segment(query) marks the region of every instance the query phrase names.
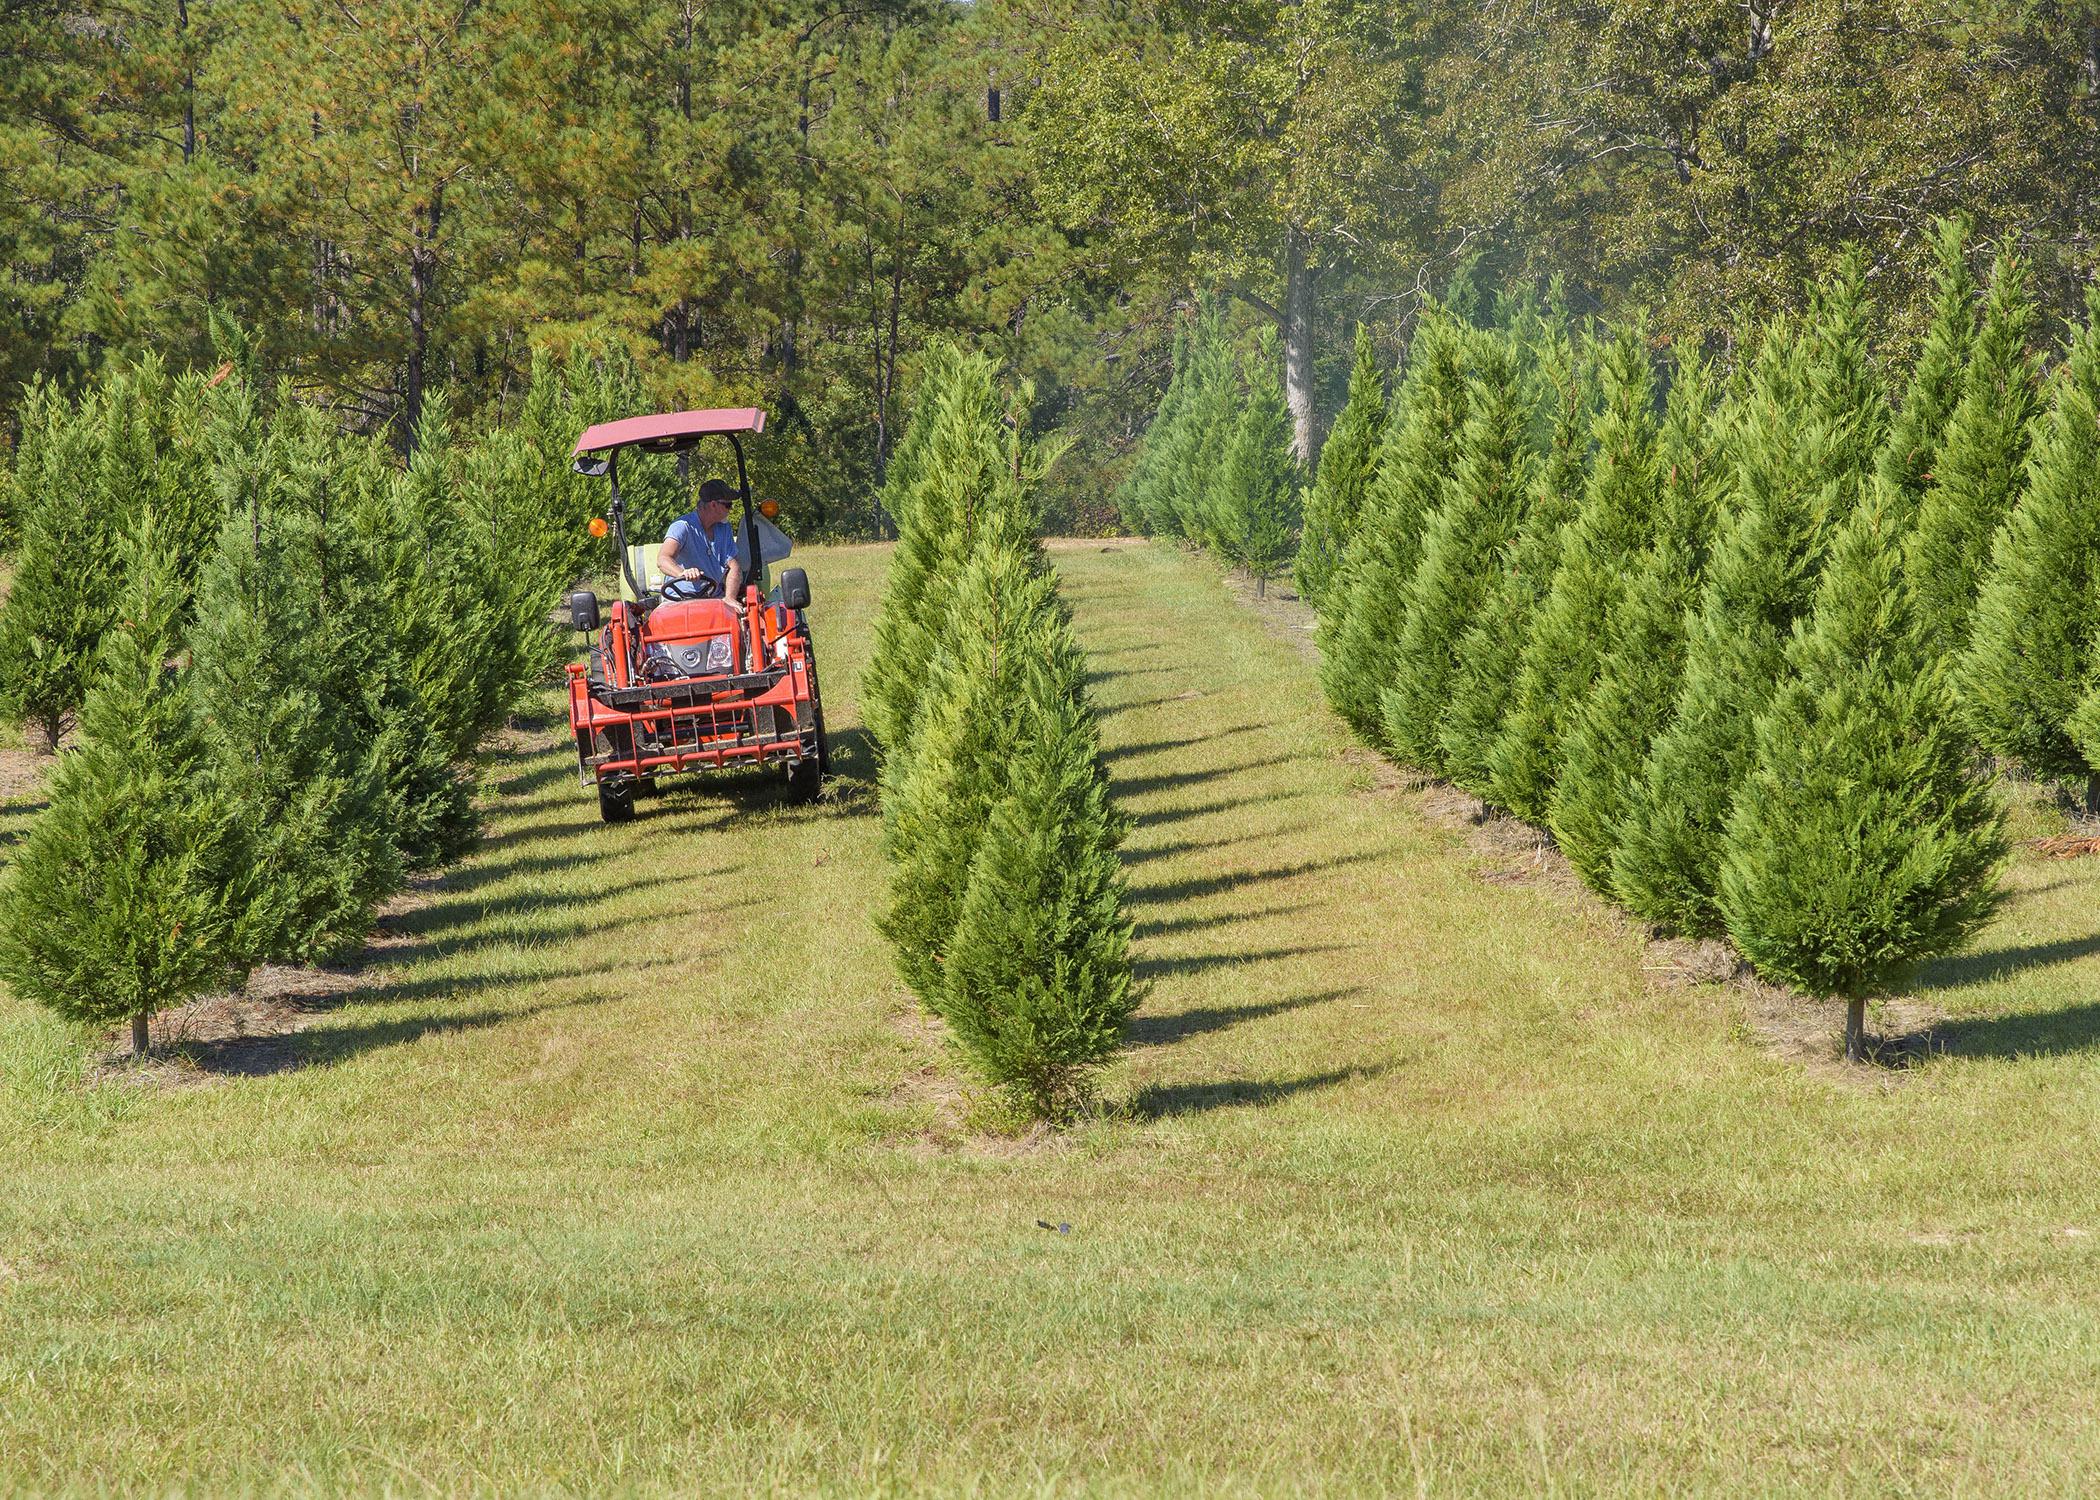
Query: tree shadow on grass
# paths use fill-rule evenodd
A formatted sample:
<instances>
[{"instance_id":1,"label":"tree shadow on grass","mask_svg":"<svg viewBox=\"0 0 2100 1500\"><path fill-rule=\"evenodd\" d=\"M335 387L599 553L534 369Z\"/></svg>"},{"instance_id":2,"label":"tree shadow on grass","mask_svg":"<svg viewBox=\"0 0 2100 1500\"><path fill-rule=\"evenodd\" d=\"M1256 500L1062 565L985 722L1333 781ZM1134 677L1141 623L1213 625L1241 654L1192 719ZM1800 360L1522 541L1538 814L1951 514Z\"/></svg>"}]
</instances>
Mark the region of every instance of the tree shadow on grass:
<instances>
[{"instance_id":1,"label":"tree shadow on grass","mask_svg":"<svg viewBox=\"0 0 2100 1500\"><path fill-rule=\"evenodd\" d=\"M1141 1088L1131 1102L1131 1110L1138 1115L1160 1119L1241 1107L1261 1107L1356 1080L1377 1078L1390 1070L1391 1063L1370 1067L1345 1068L1280 1080L1236 1080L1165 1085L1155 1084Z\"/></svg>"},{"instance_id":2,"label":"tree shadow on grass","mask_svg":"<svg viewBox=\"0 0 2100 1500\"><path fill-rule=\"evenodd\" d=\"M1211 914L1192 914L1140 922L1135 925L1134 936L1141 941L1171 934L1186 933L1245 924L1251 921L1298 914L1314 909L1314 902L1293 902Z\"/></svg>"},{"instance_id":3,"label":"tree shadow on grass","mask_svg":"<svg viewBox=\"0 0 2100 1500\"><path fill-rule=\"evenodd\" d=\"M2027 970L2063 964L2100 954L2100 932L2075 938L1953 955L1925 965L1911 991L1918 994L1959 989L1996 981Z\"/></svg>"},{"instance_id":4,"label":"tree shadow on grass","mask_svg":"<svg viewBox=\"0 0 2100 1500\"><path fill-rule=\"evenodd\" d=\"M373 1050L407 1044L427 1036L481 1030L582 1006L600 1004L616 997L600 992L518 1008L426 1014L316 1030L290 1030L274 1034L241 1035L181 1043L176 1050L201 1073L230 1077L261 1077L305 1067L333 1066ZM381 991L361 998L367 1002L396 997Z\"/></svg>"},{"instance_id":5,"label":"tree shadow on grass","mask_svg":"<svg viewBox=\"0 0 2100 1500\"><path fill-rule=\"evenodd\" d=\"M1226 797L1206 802L1138 814L1138 826L1145 828L1164 826L1217 814L1246 810L1251 803L1247 797ZM1264 807L1305 798L1311 794L1303 789L1263 794L1258 801Z\"/></svg>"},{"instance_id":6,"label":"tree shadow on grass","mask_svg":"<svg viewBox=\"0 0 2100 1500\"><path fill-rule=\"evenodd\" d=\"M1351 951L1347 945L1312 943L1263 949L1237 949L1205 954L1140 959L1132 966L1139 979L1151 980L1167 977L1186 977L1221 968Z\"/></svg>"},{"instance_id":7,"label":"tree shadow on grass","mask_svg":"<svg viewBox=\"0 0 2100 1500\"><path fill-rule=\"evenodd\" d=\"M1958 1056L2005 1059L2067 1055L2100 1048L2100 1001L2057 1010L1943 1021L1932 1027L1931 1050Z\"/></svg>"},{"instance_id":8,"label":"tree shadow on grass","mask_svg":"<svg viewBox=\"0 0 2100 1500\"><path fill-rule=\"evenodd\" d=\"M527 797L559 782L566 782L577 786L577 763L572 749L558 757L549 749L533 757L539 764L521 764L520 768L495 777L492 782L494 792L505 797Z\"/></svg>"},{"instance_id":9,"label":"tree shadow on grass","mask_svg":"<svg viewBox=\"0 0 2100 1500\"><path fill-rule=\"evenodd\" d=\"M1125 1037L1131 1045L1141 1047L1166 1046L1196 1036L1225 1030L1245 1023L1337 1001L1362 993L1359 986L1324 990L1303 995L1236 1006L1200 1007L1172 1014L1134 1016L1128 1024Z\"/></svg>"},{"instance_id":10,"label":"tree shadow on grass","mask_svg":"<svg viewBox=\"0 0 2100 1500\"><path fill-rule=\"evenodd\" d=\"M1161 905L1239 890L1250 886L1295 878L1351 864L1369 862L1380 857L1369 851L1354 851L1320 859L1261 869L1194 876L1172 881L1135 884L1127 889L1132 905Z\"/></svg>"},{"instance_id":11,"label":"tree shadow on grass","mask_svg":"<svg viewBox=\"0 0 2100 1500\"><path fill-rule=\"evenodd\" d=\"M1110 762L1152 754L1161 754L1207 744L1244 734L1259 732L1273 726L1257 723L1233 726L1203 735L1140 742L1108 748L1104 752L1104 758Z\"/></svg>"},{"instance_id":12,"label":"tree shadow on grass","mask_svg":"<svg viewBox=\"0 0 2100 1500\"><path fill-rule=\"evenodd\" d=\"M1236 761L1230 765L1208 769L1195 769L1141 776L1111 778L1111 792L1117 798L1133 797L1166 790L1198 785L1250 771L1289 764L1298 758L1290 755L1276 755L1253 760Z\"/></svg>"}]
</instances>

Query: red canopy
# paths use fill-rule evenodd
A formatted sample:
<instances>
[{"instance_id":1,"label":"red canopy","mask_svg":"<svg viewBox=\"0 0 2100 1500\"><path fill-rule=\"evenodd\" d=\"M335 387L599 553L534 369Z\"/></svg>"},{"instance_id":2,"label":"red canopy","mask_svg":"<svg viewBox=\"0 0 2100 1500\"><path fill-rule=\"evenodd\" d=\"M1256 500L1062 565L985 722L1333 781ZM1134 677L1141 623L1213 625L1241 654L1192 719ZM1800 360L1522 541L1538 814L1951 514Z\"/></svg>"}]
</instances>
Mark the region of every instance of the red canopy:
<instances>
[{"instance_id":1,"label":"red canopy","mask_svg":"<svg viewBox=\"0 0 2100 1500\"><path fill-rule=\"evenodd\" d=\"M765 423L765 412L757 407L690 411L634 417L593 425L580 436L573 451L577 455L636 445L664 449L678 449L703 436L732 433L761 433Z\"/></svg>"}]
</instances>

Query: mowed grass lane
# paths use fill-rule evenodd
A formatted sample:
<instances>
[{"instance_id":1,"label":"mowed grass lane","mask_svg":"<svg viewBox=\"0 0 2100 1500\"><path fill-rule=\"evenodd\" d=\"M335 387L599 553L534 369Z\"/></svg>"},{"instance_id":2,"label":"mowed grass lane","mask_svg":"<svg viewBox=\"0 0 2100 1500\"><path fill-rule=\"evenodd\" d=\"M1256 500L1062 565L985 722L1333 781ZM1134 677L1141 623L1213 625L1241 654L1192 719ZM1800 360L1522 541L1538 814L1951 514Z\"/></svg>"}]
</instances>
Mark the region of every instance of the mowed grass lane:
<instances>
[{"instance_id":1,"label":"mowed grass lane","mask_svg":"<svg viewBox=\"0 0 2100 1500\"><path fill-rule=\"evenodd\" d=\"M1175 1490L2072 1489L2100 1458L2090 1393L2100 1372L2100 1206L2091 1183L2096 1095L2091 865L2036 866L1981 951L1937 976L1963 1050L1883 1087L1857 1087L1769 1058L1741 1033L1727 991L1654 989L1629 931L1547 886L1503 886L1344 749L1302 654L1231 600L1206 564L1154 547L1057 550L1088 648L1119 791L1140 820L1127 854L1149 997L1105 1090L1118 1111L1046 1144L987 1141L958 1126L943 1065L868 923L884 883L853 705L885 552L812 552L827 692L850 780L837 804L803 811L755 789L667 795L626 828L603 829L551 730L498 757L492 838L391 927L370 984L314 1018L289 1070L178 1089L69 1088L43 1021L0 1001L0 1488L791 1489Z\"/></svg>"}]
</instances>

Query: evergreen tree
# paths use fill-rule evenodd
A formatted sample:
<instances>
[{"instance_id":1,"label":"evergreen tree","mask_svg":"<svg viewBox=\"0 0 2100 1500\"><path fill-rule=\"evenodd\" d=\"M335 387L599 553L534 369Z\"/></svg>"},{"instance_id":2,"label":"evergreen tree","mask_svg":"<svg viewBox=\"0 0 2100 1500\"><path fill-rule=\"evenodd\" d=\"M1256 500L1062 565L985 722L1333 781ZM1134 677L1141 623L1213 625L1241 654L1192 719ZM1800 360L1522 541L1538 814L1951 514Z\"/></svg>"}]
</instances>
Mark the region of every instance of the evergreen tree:
<instances>
[{"instance_id":1,"label":"evergreen tree","mask_svg":"<svg viewBox=\"0 0 2100 1500\"><path fill-rule=\"evenodd\" d=\"M1555 784L1546 819L1559 846L1585 881L1601 893L1616 896L1611 867L1653 740L1668 723L1681 687L1687 615L1696 601L1725 479L1717 416L1710 411L1713 381L1696 356L1681 356L1663 424L1659 456L1665 479L1652 542L1636 563L1609 628L1594 685L1564 735L1561 775Z\"/></svg>"},{"instance_id":2,"label":"evergreen tree","mask_svg":"<svg viewBox=\"0 0 2100 1500\"><path fill-rule=\"evenodd\" d=\"M1001 481L1007 466L990 361L949 351L931 368L920 400L930 411L919 480L899 502L900 539L891 560L863 697L866 720L885 761L900 754L916 733L919 707L939 640L950 624L947 602L982 531L988 526L1026 532L1010 487Z\"/></svg>"},{"instance_id":3,"label":"evergreen tree","mask_svg":"<svg viewBox=\"0 0 2100 1500\"><path fill-rule=\"evenodd\" d=\"M1219 320L1214 319L1196 351L1188 413L1177 427L1166 459L1170 485L1164 507L1173 516L1173 532L1197 547L1220 548L1222 536L1218 518L1218 481L1225 455L1237 427L1242 398L1238 362Z\"/></svg>"},{"instance_id":4,"label":"evergreen tree","mask_svg":"<svg viewBox=\"0 0 2100 1500\"><path fill-rule=\"evenodd\" d=\"M1027 726L971 861L957 924L943 967L938 1011L987 1077L1016 1091L1043 1118L1066 1118L1087 1095L1087 1072L1114 1052L1136 999L1118 853L1126 825L1111 803L1095 727L1069 643L1049 638L1065 633L1061 621L1044 624L1042 650L1023 675L1019 716Z\"/></svg>"},{"instance_id":5,"label":"evergreen tree","mask_svg":"<svg viewBox=\"0 0 2100 1500\"><path fill-rule=\"evenodd\" d=\"M1542 325L1529 358L1535 407L1548 415L1543 457L1536 470L1524 520L1477 616L1458 645L1459 668L1440 733L1446 775L1456 784L1488 801L1492 796L1487 757L1500 734L1534 613L1550 586L1583 486L1591 423L1590 382L1577 363L1572 343L1558 325Z\"/></svg>"},{"instance_id":6,"label":"evergreen tree","mask_svg":"<svg viewBox=\"0 0 2100 1500\"><path fill-rule=\"evenodd\" d=\"M1594 452L1580 509L1569 530L1554 579L1522 651L1521 664L1501 732L1487 759L1494 801L1532 822L1545 823L1552 791L1561 769L1563 734L1590 691L1626 578L1653 535L1664 475L1658 453L1650 366L1641 326L1632 323L1605 347L1601 361L1603 404L1594 432Z\"/></svg>"},{"instance_id":7,"label":"evergreen tree","mask_svg":"<svg viewBox=\"0 0 2100 1500\"><path fill-rule=\"evenodd\" d=\"M958 580L922 698L923 719L902 762L886 766L883 798L885 846L891 862L891 904L880 925L894 946L902 977L929 1007L939 1010L944 992L944 967L962 910L970 868L993 811L1005 795L1015 758L1028 734L1016 707L1027 699L1027 673L1070 636L1059 628L1062 616L1053 580L1027 549L988 534L973 551ZM1075 682L1084 676L1081 661L1050 662Z\"/></svg>"},{"instance_id":8,"label":"evergreen tree","mask_svg":"<svg viewBox=\"0 0 2100 1500\"><path fill-rule=\"evenodd\" d=\"M1975 344L1977 287L1967 265L1969 225L1957 216L1937 221L1933 231L1937 268L1933 316L1899 410L1877 460L1877 476L1911 512L1921 503L1933 480L1944 430L1961 396L1965 372Z\"/></svg>"},{"instance_id":9,"label":"evergreen tree","mask_svg":"<svg viewBox=\"0 0 2100 1500\"><path fill-rule=\"evenodd\" d=\"M1986 750L2020 760L2039 776L2085 780L2100 775L2100 756L2079 745L2068 728L2087 679L2099 663L2100 593L2100 289L2087 289L2087 322L2075 330L2052 383L2050 407L2033 449L2026 488L1995 540L1991 566L1978 598L1971 645L1958 666L1957 690L1970 727Z\"/></svg>"},{"instance_id":10,"label":"evergreen tree","mask_svg":"<svg viewBox=\"0 0 2100 1500\"><path fill-rule=\"evenodd\" d=\"M1613 886L1636 914L1692 934L1714 932L1720 920L1714 901L1723 823L1754 749L1753 728L1781 678L1786 640L1811 603L1833 521L1849 515L1881 436L1882 406L1866 366L1856 276L1848 273L1820 291L1812 337L1798 345L1784 322L1769 333L1749 382L1732 440L1733 513L1715 552L1688 635L1683 682L1671 725L1656 737L1613 863Z\"/></svg>"},{"instance_id":11,"label":"evergreen tree","mask_svg":"<svg viewBox=\"0 0 2100 1500\"><path fill-rule=\"evenodd\" d=\"M1996 875L2005 850L1999 809L1988 786L1977 778L1950 704L1943 665L1924 641L1901 572L1900 500L1879 493L1858 508L1837 539L1810 620L1787 647L1787 680L1757 720L1754 763L1729 816L1719 884L1719 905L1735 944L1765 975L1847 1003L1847 1056L1862 1059L1865 1001L1901 981L1921 960L1952 950L1983 922L1997 898Z\"/></svg>"},{"instance_id":12,"label":"evergreen tree","mask_svg":"<svg viewBox=\"0 0 2100 1500\"><path fill-rule=\"evenodd\" d=\"M237 968L236 922L250 893L228 832L228 814L203 776L182 677L173 666L185 600L156 516L149 510L135 517L126 550L119 614L99 648L100 671L83 711L80 744L61 759L51 784L49 805L31 829L0 895L0 974L18 994L75 1021L106 1025L130 1018L134 1052L144 1054L150 1015L231 981Z\"/></svg>"},{"instance_id":13,"label":"evergreen tree","mask_svg":"<svg viewBox=\"0 0 2100 1500\"><path fill-rule=\"evenodd\" d=\"M22 440L16 462L16 485L29 502L21 511L21 544L12 587L0 612L0 697L10 718L36 725L53 751L83 704L96 658L96 644L108 623L119 517L104 506L92 480L105 407L92 391L73 407L47 385L33 389L22 412Z\"/></svg>"},{"instance_id":14,"label":"evergreen tree","mask_svg":"<svg viewBox=\"0 0 2100 1500\"><path fill-rule=\"evenodd\" d=\"M393 842L385 775L376 742L366 742L328 669L345 623L328 617L318 562L324 539L312 519L286 515L259 497L254 511L229 517L200 581L198 607L190 635L190 696L203 776L225 806L256 896L240 922L239 954L245 962L326 960L354 949L367 933L372 905L400 885L401 863Z\"/></svg>"},{"instance_id":15,"label":"evergreen tree","mask_svg":"<svg viewBox=\"0 0 2100 1500\"><path fill-rule=\"evenodd\" d=\"M1947 425L1933 480L1918 510L1905 561L1922 627L1931 648L1951 661L1967 648L1977 593L1997 534L2017 496L2040 396L2038 363L2032 349L2037 318L2025 264L2008 252L1995 266L1976 342L1964 375L1961 397Z\"/></svg>"},{"instance_id":16,"label":"evergreen tree","mask_svg":"<svg viewBox=\"0 0 2100 1500\"><path fill-rule=\"evenodd\" d=\"M1366 492L1372 479L1387 417L1384 389L1368 325L1360 323L1356 331L1354 360L1345 404L1321 450L1314 480L1304 503L1304 527L1294 570L1301 597L1318 610L1325 608L1325 593L1360 522Z\"/></svg>"},{"instance_id":17,"label":"evergreen tree","mask_svg":"<svg viewBox=\"0 0 2100 1500\"><path fill-rule=\"evenodd\" d=\"M1171 375L1130 469L1116 495L1117 509L1125 528L1143 535L1159 535L1165 523L1163 504L1168 457L1190 397L1192 336L1187 324L1178 324L1172 344Z\"/></svg>"},{"instance_id":18,"label":"evergreen tree","mask_svg":"<svg viewBox=\"0 0 2100 1500\"><path fill-rule=\"evenodd\" d=\"M1259 593L1264 595L1267 579L1281 572L1290 559L1297 534L1298 473L1291 449L1291 421L1275 369L1277 354L1272 338L1260 342L1248 370L1246 400L1218 470L1212 510L1223 556L1253 576Z\"/></svg>"},{"instance_id":19,"label":"evergreen tree","mask_svg":"<svg viewBox=\"0 0 2100 1500\"><path fill-rule=\"evenodd\" d=\"M1467 337L1447 314L1434 307L1425 309L1410 347L1409 363L1381 444L1374 477L1366 493L1362 524L1349 544L1330 591L1338 607L1322 611L1317 635L1321 651L1321 679L1331 705L1360 736L1374 744L1383 744L1382 696L1393 676L1408 583L1419 559L1423 532L1442 501L1444 484L1454 466L1458 435L1465 418Z\"/></svg>"},{"instance_id":20,"label":"evergreen tree","mask_svg":"<svg viewBox=\"0 0 2100 1500\"><path fill-rule=\"evenodd\" d=\"M1500 561L1524 518L1536 460L1530 442L1531 409L1507 335L1480 335L1466 401L1467 418L1459 439L1455 472L1446 486L1444 502L1431 518L1417 565L1405 588L1403 618L1390 683L1382 699L1384 739L1400 757L1427 770L1442 769L1441 729L1460 666L1457 647L1492 586Z\"/></svg>"}]
</instances>

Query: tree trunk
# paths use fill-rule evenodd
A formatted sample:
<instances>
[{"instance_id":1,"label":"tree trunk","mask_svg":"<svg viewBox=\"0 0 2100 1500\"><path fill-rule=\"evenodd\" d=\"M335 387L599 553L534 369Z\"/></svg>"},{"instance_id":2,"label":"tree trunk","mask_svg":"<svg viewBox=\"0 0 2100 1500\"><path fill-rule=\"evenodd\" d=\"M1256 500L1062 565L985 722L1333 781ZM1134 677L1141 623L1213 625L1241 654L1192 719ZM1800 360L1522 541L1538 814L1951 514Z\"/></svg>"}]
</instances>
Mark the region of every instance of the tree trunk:
<instances>
[{"instance_id":1,"label":"tree trunk","mask_svg":"<svg viewBox=\"0 0 2100 1500\"><path fill-rule=\"evenodd\" d=\"M149 1012L139 1010L131 1019L131 1031L133 1055L137 1058L143 1058L148 1051L149 1041L148 1025L149 1021Z\"/></svg>"},{"instance_id":2,"label":"tree trunk","mask_svg":"<svg viewBox=\"0 0 2100 1500\"><path fill-rule=\"evenodd\" d=\"M1864 1023L1866 1002L1864 998L1848 999L1845 1037L1846 1057L1849 1062L1860 1063L1865 1061L1864 1038Z\"/></svg>"},{"instance_id":3,"label":"tree trunk","mask_svg":"<svg viewBox=\"0 0 2100 1500\"><path fill-rule=\"evenodd\" d=\"M185 57L184 89L181 144L183 161L188 164L194 157L197 143L195 119L195 67L189 60L189 49L187 35L189 20L187 0L177 0L177 27Z\"/></svg>"},{"instance_id":4,"label":"tree trunk","mask_svg":"<svg viewBox=\"0 0 2100 1500\"><path fill-rule=\"evenodd\" d=\"M2085 792L2085 811L2088 817L2100 817L2100 772L2088 775Z\"/></svg>"},{"instance_id":5,"label":"tree trunk","mask_svg":"<svg viewBox=\"0 0 2100 1500\"><path fill-rule=\"evenodd\" d=\"M1293 423L1293 450L1300 465L1309 470L1314 462L1313 432L1314 416L1313 374L1315 277L1309 266L1307 236L1295 226L1287 231L1285 253L1283 315L1281 319L1285 358L1285 389Z\"/></svg>"},{"instance_id":6,"label":"tree trunk","mask_svg":"<svg viewBox=\"0 0 2100 1500\"><path fill-rule=\"evenodd\" d=\"M425 212L419 207L414 209L409 270L409 307L410 343L405 381L402 443L403 453L413 456L424 396L428 347L427 307L436 263L435 243L441 209L436 194L432 195L426 224Z\"/></svg>"}]
</instances>

